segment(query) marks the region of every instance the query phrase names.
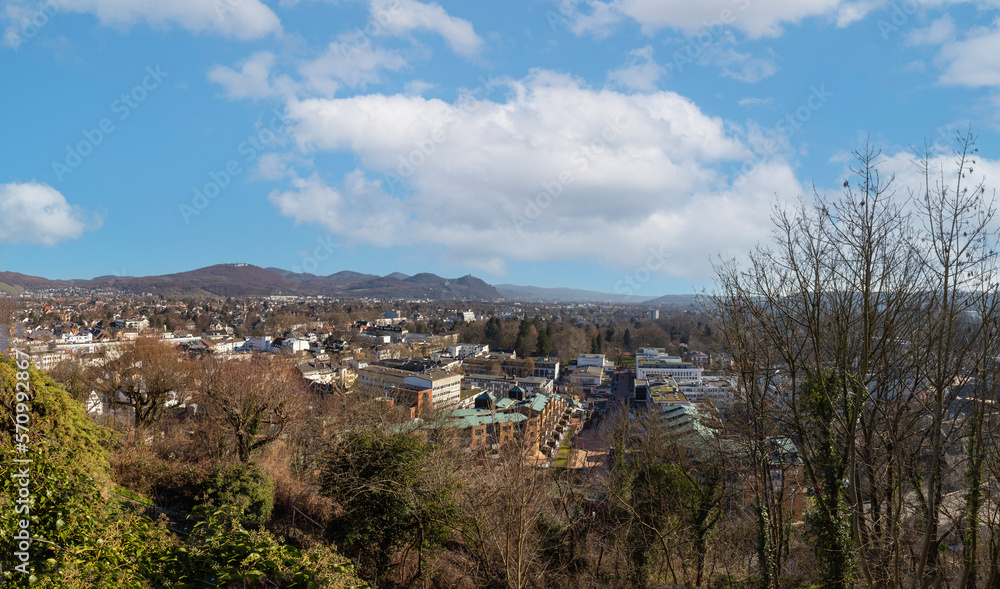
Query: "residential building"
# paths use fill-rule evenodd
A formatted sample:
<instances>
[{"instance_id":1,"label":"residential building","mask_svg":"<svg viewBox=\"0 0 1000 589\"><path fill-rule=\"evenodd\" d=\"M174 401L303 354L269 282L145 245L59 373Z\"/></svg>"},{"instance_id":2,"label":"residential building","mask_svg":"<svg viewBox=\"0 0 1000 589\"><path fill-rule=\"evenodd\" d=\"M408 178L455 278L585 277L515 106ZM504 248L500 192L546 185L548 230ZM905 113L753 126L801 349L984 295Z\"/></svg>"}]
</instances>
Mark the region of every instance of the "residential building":
<instances>
[{"instance_id":1,"label":"residential building","mask_svg":"<svg viewBox=\"0 0 1000 589\"><path fill-rule=\"evenodd\" d=\"M410 419L415 419L429 413L433 408L433 393L432 389L410 384L404 384L397 387L393 387L389 390L388 399L390 399L394 406L408 410Z\"/></svg>"},{"instance_id":2,"label":"residential building","mask_svg":"<svg viewBox=\"0 0 1000 589\"><path fill-rule=\"evenodd\" d=\"M489 352L489 346L484 344L459 344L457 345L449 346L448 351L449 354L454 357L460 359L481 355Z\"/></svg>"},{"instance_id":3,"label":"residential building","mask_svg":"<svg viewBox=\"0 0 1000 589\"><path fill-rule=\"evenodd\" d=\"M505 396L514 387L520 386L529 395L540 393L545 394L551 394L554 390L553 380L542 377L510 377L506 375L466 374L463 378L463 384L466 389L474 388L483 390L497 396Z\"/></svg>"},{"instance_id":4,"label":"residential building","mask_svg":"<svg viewBox=\"0 0 1000 589\"><path fill-rule=\"evenodd\" d=\"M532 358L517 359L513 353L509 354L497 352L492 352L486 355L466 358L462 364L462 370L468 374L493 374L497 373L515 377L523 377L536 375L536 366Z\"/></svg>"},{"instance_id":5,"label":"residential building","mask_svg":"<svg viewBox=\"0 0 1000 589\"><path fill-rule=\"evenodd\" d=\"M708 402L718 406L733 406L735 396L733 383L726 379L719 377L706 377L696 381L683 381L678 384L679 390L689 399L694 402Z\"/></svg>"},{"instance_id":6,"label":"residential building","mask_svg":"<svg viewBox=\"0 0 1000 589\"><path fill-rule=\"evenodd\" d=\"M605 375L603 368L596 366L578 366L568 377L567 379L571 385L587 388L593 388L601 386Z\"/></svg>"},{"instance_id":7,"label":"residential building","mask_svg":"<svg viewBox=\"0 0 1000 589\"><path fill-rule=\"evenodd\" d=\"M645 348L636 352L636 379L643 379L659 377L672 378L679 382L684 381L695 381L701 379L703 369L689 362L685 362L678 356L670 356L661 348Z\"/></svg>"},{"instance_id":8,"label":"residential building","mask_svg":"<svg viewBox=\"0 0 1000 589\"><path fill-rule=\"evenodd\" d=\"M564 437L568 432L568 420L575 408L564 398L553 395L537 394L522 400L517 400L506 396L500 397L484 392L475 397L473 407L449 411L444 415L449 419L443 424L434 426L436 431L424 430L440 440L450 439L453 444L473 450L480 449L492 453L511 443L523 443L529 458L537 460L549 460L554 457ZM510 395L519 396L524 392L510 391Z\"/></svg>"},{"instance_id":9,"label":"residential building","mask_svg":"<svg viewBox=\"0 0 1000 589\"><path fill-rule=\"evenodd\" d=\"M406 378L414 373L381 366L368 366L358 368L355 389L359 395L374 397L388 397L391 388L403 385Z\"/></svg>"},{"instance_id":10,"label":"residential building","mask_svg":"<svg viewBox=\"0 0 1000 589\"><path fill-rule=\"evenodd\" d=\"M462 374L439 371L434 371L429 373L411 373L404 377L404 384L422 387L432 391L431 402L436 409L450 409L459 404L462 378Z\"/></svg>"},{"instance_id":11,"label":"residential building","mask_svg":"<svg viewBox=\"0 0 1000 589\"><path fill-rule=\"evenodd\" d=\"M577 357L577 367L594 366L599 367L603 370L606 365L606 358L604 354L579 354Z\"/></svg>"},{"instance_id":12,"label":"residential building","mask_svg":"<svg viewBox=\"0 0 1000 589\"><path fill-rule=\"evenodd\" d=\"M547 378L554 381L558 379L560 374L560 361L558 357L533 357L532 360L534 364L534 376Z\"/></svg>"}]
</instances>

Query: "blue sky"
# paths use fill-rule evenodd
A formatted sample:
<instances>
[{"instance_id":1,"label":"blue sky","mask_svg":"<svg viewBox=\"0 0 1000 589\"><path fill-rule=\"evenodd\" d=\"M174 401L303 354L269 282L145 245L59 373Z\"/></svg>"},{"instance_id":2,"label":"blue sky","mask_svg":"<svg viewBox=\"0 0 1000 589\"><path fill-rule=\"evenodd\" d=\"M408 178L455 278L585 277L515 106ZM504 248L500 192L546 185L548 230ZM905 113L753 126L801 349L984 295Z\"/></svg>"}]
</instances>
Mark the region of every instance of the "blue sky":
<instances>
[{"instance_id":1,"label":"blue sky","mask_svg":"<svg viewBox=\"0 0 1000 589\"><path fill-rule=\"evenodd\" d=\"M54 278L162 274L230 261L326 274L346 269L377 274L431 272L446 276L473 274L490 282L560 286L643 295L689 292L711 283L713 254L738 255L767 237L771 206L818 190L836 191L848 174L851 153L869 139L883 149L885 173L895 173L901 191L913 180L908 147L930 141L945 148L956 130L974 130L983 158L976 173L999 183L1000 2L845 0L543 0L500 3L322 0L7 0L0 5L3 136L0 163L0 269Z\"/></svg>"}]
</instances>

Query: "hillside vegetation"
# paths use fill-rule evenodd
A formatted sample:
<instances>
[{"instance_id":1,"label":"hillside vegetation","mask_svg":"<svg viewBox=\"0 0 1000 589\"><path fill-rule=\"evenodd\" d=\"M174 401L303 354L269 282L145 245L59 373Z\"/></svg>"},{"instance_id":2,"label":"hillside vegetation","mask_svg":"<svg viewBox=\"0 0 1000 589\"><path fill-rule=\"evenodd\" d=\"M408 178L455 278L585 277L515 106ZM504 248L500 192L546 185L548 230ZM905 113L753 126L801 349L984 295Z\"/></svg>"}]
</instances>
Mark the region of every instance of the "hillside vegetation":
<instances>
[{"instance_id":1,"label":"hillside vegetation","mask_svg":"<svg viewBox=\"0 0 1000 589\"><path fill-rule=\"evenodd\" d=\"M0 460L8 474L0 484L0 552L3 556L3 585L9 587L109 588L130 587L366 587L353 573L353 566L327 546L318 544L306 549L296 548L252 520L269 516L274 495L266 496L256 504L247 501L266 475L250 467L231 466L217 469L205 482L195 477L174 482L182 492L186 486L193 500L185 511L157 515L144 494L117 484L112 462L121 462L123 456L144 454L143 445L133 445L116 432L95 423L72 397L44 373L28 369L31 398L26 453L15 444L14 432L6 427L0 443ZM11 358L0 359L0 419L13 424L17 407L18 372L24 374ZM28 503L16 503L19 493L17 472L27 463L30 476ZM27 520L31 539L27 557L13 556L21 550L15 536Z\"/></svg>"}]
</instances>

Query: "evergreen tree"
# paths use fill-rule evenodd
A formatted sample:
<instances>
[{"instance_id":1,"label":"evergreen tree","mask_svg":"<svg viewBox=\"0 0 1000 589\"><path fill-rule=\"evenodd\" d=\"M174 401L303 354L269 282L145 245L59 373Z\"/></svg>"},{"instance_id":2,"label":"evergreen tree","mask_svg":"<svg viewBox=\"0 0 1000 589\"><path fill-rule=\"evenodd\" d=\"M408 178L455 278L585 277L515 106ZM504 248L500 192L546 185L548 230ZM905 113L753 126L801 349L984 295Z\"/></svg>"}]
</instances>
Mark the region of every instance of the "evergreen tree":
<instances>
[{"instance_id":1,"label":"evergreen tree","mask_svg":"<svg viewBox=\"0 0 1000 589\"><path fill-rule=\"evenodd\" d=\"M502 330L502 324L499 318L495 317L491 317L486 324L485 335L487 342L494 350L500 347L500 342Z\"/></svg>"},{"instance_id":2,"label":"evergreen tree","mask_svg":"<svg viewBox=\"0 0 1000 589\"><path fill-rule=\"evenodd\" d=\"M537 352L539 356L546 357L551 356L554 352L551 339L551 329L547 329L538 331Z\"/></svg>"}]
</instances>

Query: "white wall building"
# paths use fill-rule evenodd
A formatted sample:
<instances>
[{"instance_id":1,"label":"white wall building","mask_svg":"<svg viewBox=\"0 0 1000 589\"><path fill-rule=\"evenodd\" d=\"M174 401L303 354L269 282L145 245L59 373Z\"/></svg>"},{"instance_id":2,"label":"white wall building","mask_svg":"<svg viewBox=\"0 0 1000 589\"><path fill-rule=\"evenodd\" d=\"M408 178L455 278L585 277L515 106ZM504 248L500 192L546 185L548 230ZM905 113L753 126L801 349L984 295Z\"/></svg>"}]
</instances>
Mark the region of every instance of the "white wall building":
<instances>
[{"instance_id":1,"label":"white wall building","mask_svg":"<svg viewBox=\"0 0 1000 589\"><path fill-rule=\"evenodd\" d=\"M581 354L577 356L577 367L592 366L596 366L603 369L606 364L606 357L602 354Z\"/></svg>"},{"instance_id":2,"label":"white wall building","mask_svg":"<svg viewBox=\"0 0 1000 589\"><path fill-rule=\"evenodd\" d=\"M412 374L404 377L404 384L413 385L432 390L432 406L435 410L442 409L450 409L455 407L459 404L462 378L462 374L435 371L427 374L421 373Z\"/></svg>"},{"instance_id":3,"label":"white wall building","mask_svg":"<svg viewBox=\"0 0 1000 589\"><path fill-rule=\"evenodd\" d=\"M733 384L724 378L716 377L705 377L696 381L678 382L678 389L690 400L696 402L708 402L718 406L731 406L734 402L735 397Z\"/></svg>"},{"instance_id":4,"label":"white wall building","mask_svg":"<svg viewBox=\"0 0 1000 589\"><path fill-rule=\"evenodd\" d=\"M685 362L678 356L668 356L662 348L644 348L636 352L636 379L672 378L679 382L702 380L702 368L691 363Z\"/></svg>"},{"instance_id":5,"label":"white wall building","mask_svg":"<svg viewBox=\"0 0 1000 589\"><path fill-rule=\"evenodd\" d=\"M247 339L243 347L243 351L268 352L272 352L272 338L268 336L254 336Z\"/></svg>"},{"instance_id":6,"label":"white wall building","mask_svg":"<svg viewBox=\"0 0 1000 589\"><path fill-rule=\"evenodd\" d=\"M462 359L473 356L478 356L489 352L489 345L467 344L459 344L457 345L449 346L448 350L450 355L456 358Z\"/></svg>"},{"instance_id":7,"label":"white wall building","mask_svg":"<svg viewBox=\"0 0 1000 589\"><path fill-rule=\"evenodd\" d=\"M308 350L310 347L310 343L307 339L297 338L287 338L282 341L281 346L282 350L287 352L294 353Z\"/></svg>"}]
</instances>

